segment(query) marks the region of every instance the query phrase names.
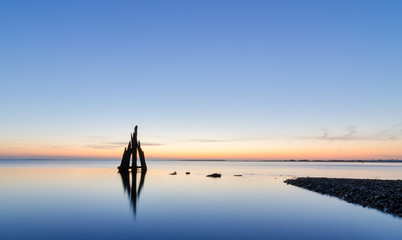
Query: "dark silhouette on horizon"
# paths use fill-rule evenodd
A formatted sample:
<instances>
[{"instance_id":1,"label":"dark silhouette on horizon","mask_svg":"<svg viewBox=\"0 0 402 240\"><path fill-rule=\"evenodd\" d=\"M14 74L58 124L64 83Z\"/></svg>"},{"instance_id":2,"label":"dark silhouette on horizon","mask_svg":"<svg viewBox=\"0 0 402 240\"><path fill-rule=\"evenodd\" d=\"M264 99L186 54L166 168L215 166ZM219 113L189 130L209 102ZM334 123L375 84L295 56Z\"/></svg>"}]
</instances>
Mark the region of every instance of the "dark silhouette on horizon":
<instances>
[{"instance_id":1,"label":"dark silhouette on horizon","mask_svg":"<svg viewBox=\"0 0 402 240\"><path fill-rule=\"evenodd\" d=\"M134 129L134 133L131 134L131 138L129 142L127 147L124 150L120 166L118 168L120 173L121 172L128 172L130 168L133 171L136 171L139 167L143 173L147 171L147 167L145 159L145 156L140 143L137 138L138 133L137 132L138 128L137 124ZM139 156L141 166L137 166L137 151ZM130 158L132 159L132 163L130 167L130 164Z\"/></svg>"}]
</instances>

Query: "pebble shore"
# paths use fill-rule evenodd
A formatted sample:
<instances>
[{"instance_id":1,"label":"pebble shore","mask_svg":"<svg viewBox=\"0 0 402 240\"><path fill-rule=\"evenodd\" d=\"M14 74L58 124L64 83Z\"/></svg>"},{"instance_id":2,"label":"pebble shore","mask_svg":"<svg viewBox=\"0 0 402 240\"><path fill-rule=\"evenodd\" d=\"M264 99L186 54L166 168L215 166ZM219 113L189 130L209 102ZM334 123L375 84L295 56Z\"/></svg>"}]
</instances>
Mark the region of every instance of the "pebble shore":
<instances>
[{"instance_id":1,"label":"pebble shore","mask_svg":"<svg viewBox=\"0 0 402 240\"><path fill-rule=\"evenodd\" d=\"M363 179L330 178L320 178L300 177L302 178L286 179L285 183L310 190L316 192L340 198L350 203L358 204L363 206L373 208L391 214L395 216L402 217L402 180L385 180Z\"/></svg>"}]
</instances>

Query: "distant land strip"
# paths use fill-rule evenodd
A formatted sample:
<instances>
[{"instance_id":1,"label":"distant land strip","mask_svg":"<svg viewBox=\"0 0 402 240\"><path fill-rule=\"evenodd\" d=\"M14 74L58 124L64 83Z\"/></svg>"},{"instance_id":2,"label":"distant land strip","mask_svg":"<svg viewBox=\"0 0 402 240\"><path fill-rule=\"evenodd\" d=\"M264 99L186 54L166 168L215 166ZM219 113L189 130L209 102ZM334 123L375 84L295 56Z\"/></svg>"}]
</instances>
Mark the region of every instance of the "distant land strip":
<instances>
[{"instance_id":1,"label":"distant land strip","mask_svg":"<svg viewBox=\"0 0 402 240\"><path fill-rule=\"evenodd\" d=\"M294 159L286 160L235 160L215 159L204 159L206 160L200 159L186 159L178 161L218 161L237 162L346 162L367 163L402 163L402 160L397 159L381 160L335 160L337 159L331 160L292 160ZM176 161L178 160L166 160L169 161Z\"/></svg>"},{"instance_id":2,"label":"distant land strip","mask_svg":"<svg viewBox=\"0 0 402 240\"><path fill-rule=\"evenodd\" d=\"M147 161L184 161L193 162L191 161L198 162L294 162L323 163L327 162L330 163L336 162L337 163L402 163L402 160L398 159L392 159L380 160L382 159L374 160L376 159L370 160L335 160L337 159L331 160L307 160L309 159L296 160L292 159L288 160L249 160L241 159L237 160L229 159L150 159ZM27 160L40 161L44 160L49 161L56 161L60 160L63 161L70 161L68 160L77 161L83 160L88 161L94 160L103 161L116 161L117 158L102 158L90 157L92 158L86 157L81 158L76 156L75 158L0 158L0 161L5 160L9 161L12 160Z\"/></svg>"},{"instance_id":3,"label":"distant land strip","mask_svg":"<svg viewBox=\"0 0 402 240\"><path fill-rule=\"evenodd\" d=\"M311 191L336 197L351 203L358 204L364 207L370 207L395 216L402 217L402 180L388 180L366 179L333 178L322 178L300 177L302 178L286 179L285 183L306 189Z\"/></svg>"}]
</instances>

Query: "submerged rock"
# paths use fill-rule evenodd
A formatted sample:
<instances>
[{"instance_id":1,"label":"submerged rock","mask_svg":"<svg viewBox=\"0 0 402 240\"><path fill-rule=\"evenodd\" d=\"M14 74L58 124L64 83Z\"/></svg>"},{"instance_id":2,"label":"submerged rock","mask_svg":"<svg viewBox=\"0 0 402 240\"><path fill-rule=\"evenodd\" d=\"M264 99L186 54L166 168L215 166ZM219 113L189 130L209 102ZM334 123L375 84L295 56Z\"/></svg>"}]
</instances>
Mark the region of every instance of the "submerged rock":
<instances>
[{"instance_id":1,"label":"submerged rock","mask_svg":"<svg viewBox=\"0 0 402 240\"><path fill-rule=\"evenodd\" d=\"M222 177L221 176L221 174L219 173L215 173L207 175L207 177L218 178Z\"/></svg>"}]
</instances>

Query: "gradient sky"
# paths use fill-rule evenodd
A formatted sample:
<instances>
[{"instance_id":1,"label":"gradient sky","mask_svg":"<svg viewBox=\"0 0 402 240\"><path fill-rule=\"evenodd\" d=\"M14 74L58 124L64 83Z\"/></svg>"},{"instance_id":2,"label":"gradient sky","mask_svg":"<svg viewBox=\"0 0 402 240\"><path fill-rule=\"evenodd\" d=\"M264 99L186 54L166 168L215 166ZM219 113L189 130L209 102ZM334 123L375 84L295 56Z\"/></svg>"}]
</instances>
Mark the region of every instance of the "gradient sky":
<instances>
[{"instance_id":1,"label":"gradient sky","mask_svg":"<svg viewBox=\"0 0 402 240\"><path fill-rule=\"evenodd\" d=\"M12 1L2 0L0 6L0 158L50 158L93 157L120 158L135 124L139 124L139 138L143 143L146 156L155 159L402 159L402 0L371 1L257 1L249 0L151 1Z\"/></svg>"}]
</instances>

